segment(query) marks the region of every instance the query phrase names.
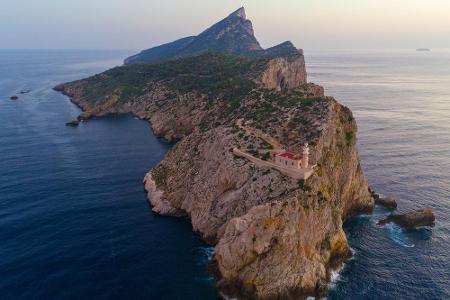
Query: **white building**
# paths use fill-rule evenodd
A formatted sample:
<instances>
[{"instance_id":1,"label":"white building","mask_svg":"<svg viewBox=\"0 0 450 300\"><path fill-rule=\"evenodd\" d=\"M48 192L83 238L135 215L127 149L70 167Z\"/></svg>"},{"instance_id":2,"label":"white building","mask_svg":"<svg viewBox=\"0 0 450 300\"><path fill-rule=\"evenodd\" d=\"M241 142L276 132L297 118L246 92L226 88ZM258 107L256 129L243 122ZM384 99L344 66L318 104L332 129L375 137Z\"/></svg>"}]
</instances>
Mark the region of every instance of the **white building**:
<instances>
[{"instance_id":1,"label":"white building","mask_svg":"<svg viewBox=\"0 0 450 300\"><path fill-rule=\"evenodd\" d=\"M306 143L303 148L302 155L297 155L293 153L286 151L284 151L275 155L274 160L275 164L279 165L281 167L295 169L308 169L309 165L309 147L307 143Z\"/></svg>"}]
</instances>

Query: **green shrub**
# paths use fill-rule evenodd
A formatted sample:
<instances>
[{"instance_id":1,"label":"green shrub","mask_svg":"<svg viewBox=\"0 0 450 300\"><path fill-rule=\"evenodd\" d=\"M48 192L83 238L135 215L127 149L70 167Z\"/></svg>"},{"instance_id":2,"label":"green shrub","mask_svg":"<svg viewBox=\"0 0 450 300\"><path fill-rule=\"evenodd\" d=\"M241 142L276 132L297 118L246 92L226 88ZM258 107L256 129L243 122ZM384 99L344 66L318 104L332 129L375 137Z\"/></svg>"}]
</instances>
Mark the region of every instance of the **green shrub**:
<instances>
[{"instance_id":1,"label":"green shrub","mask_svg":"<svg viewBox=\"0 0 450 300\"><path fill-rule=\"evenodd\" d=\"M268 152L264 153L261 157L262 160L267 161L270 159L270 154L271 153Z\"/></svg>"},{"instance_id":2,"label":"green shrub","mask_svg":"<svg viewBox=\"0 0 450 300\"><path fill-rule=\"evenodd\" d=\"M157 186L163 186L166 184L167 170L165 166L163 165L158 165L157 167L153 169L152 176L152 177L155 182Z\"/></svg>"},{"instance_id":3,"label":"green shrub","mask_svg":"<svg viewBox=\"0 0 450 300\"><path fill-rule=\"evenodd\" d=\"M349 131L347 133L346 131L345 137L348 145L350 145L352 143L354 136L353 132Z\"/></svg>"}]
</instances>

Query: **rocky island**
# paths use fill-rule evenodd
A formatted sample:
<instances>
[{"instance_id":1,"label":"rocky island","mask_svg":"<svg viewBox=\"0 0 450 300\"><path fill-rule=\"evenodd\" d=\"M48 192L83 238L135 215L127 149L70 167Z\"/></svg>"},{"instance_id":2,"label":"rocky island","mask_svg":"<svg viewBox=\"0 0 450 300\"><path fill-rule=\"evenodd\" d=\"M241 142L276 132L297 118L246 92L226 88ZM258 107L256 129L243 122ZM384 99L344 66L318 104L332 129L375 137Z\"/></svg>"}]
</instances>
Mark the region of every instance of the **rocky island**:
<instances>
[{"instance_id":1,"label":"rocky island","mask_svg":"<svg viewBox=\"0 0 450 300\"><path fill-rule=\"evenodd\" d=\"M242 8L200 34L147 50L125 60L125 65L85 79L60 85L54 88L67 95L83 110L80 119L130 113L150 122L155 134L166 141L178 141L162 161L145 176L144 183L154 211L162 215L189 218L195 231L207 242L215 246L215 254L209 266L217 287L223 296L244 299L287 299L326 295L330 272L352 255L342 225L349 216L372 211L374 203L359 160L356 142L357 125L351 111L331 97L325 96L323 88L307 81L304 54L289 42L263 50L254 36L252 25ZM309 146L309 164L315 168L306 180L287 175L275 168L254 162L271 160L270 151L277 147L298 156L307 142ZM235 149L249 155L252 159L237 155Z\"/></svg>"}]
</instances>

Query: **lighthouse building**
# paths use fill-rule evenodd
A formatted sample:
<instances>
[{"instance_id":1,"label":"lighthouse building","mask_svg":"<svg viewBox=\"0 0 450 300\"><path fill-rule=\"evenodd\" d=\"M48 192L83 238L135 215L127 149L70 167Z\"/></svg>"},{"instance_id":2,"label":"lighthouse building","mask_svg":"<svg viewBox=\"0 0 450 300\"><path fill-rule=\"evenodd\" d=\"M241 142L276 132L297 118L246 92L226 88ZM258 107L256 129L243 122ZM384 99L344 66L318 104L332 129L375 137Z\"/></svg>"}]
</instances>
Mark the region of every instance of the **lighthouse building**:
<instances>
[{"instance_id":1,"label":"lighthouse building","mask_svg":"<svg viewBox=\"0 0 450 300\"><path fill-rule=\"evenodd\" d=\"M274 160L275 164L279 165L281 167L295 169L307 169L309 166L309 148L307 142L303 147L302 151L302 155L298 155L287 151L282 151L282 152L275 155Z\"/></svg>"}]
</instances>

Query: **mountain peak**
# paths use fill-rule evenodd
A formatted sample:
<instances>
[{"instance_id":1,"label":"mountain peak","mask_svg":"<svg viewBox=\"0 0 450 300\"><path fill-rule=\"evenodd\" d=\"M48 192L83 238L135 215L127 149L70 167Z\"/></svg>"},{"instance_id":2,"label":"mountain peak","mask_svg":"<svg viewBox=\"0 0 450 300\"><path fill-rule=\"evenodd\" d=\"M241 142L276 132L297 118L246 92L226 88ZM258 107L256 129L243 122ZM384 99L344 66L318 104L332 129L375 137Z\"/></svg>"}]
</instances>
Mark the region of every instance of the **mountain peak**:
<instances>
[{"instance_id":1,"label":"mountain peak","mask_svg":"<svg viewBox=\"0 0 450 300\"><path fill-rule=\"evenodd\" d=\"M241 7L220 21L211 26L196 36L186 37L173 42L145 50L138 54L130 57L125 60L125 64L129 64L160 60L165 60L186 57L199 55L206 52L221 52L237 54L246 56L261 57L288 56L302 54L292 43L286 42L277 46L264 50L259 43L254 34L252 22L246 18L245 8Z\"/></svg>"},{"instance_id":2,"label":"mountain peak","mask_svg":"<svg viewBox=\"0 0 450 300\"><path fill-rule=\"evenodd\" d=\"M240 8L229 15L231 18L231 16L235 16L239 17L243 19L246 19L246 14L245 9L246 8L242 7Z\"/></svg>"}]
</instances>

